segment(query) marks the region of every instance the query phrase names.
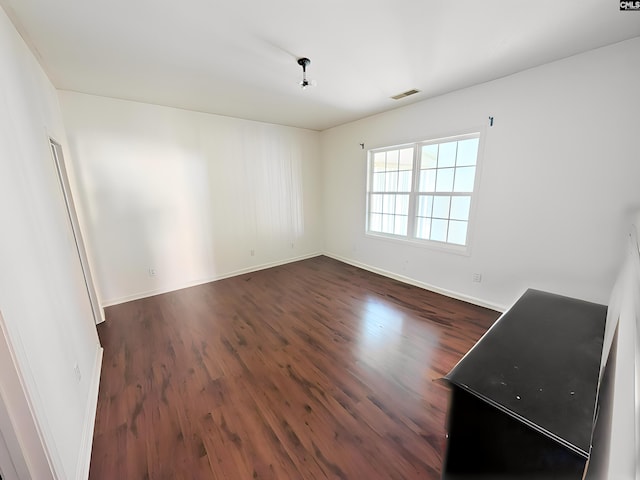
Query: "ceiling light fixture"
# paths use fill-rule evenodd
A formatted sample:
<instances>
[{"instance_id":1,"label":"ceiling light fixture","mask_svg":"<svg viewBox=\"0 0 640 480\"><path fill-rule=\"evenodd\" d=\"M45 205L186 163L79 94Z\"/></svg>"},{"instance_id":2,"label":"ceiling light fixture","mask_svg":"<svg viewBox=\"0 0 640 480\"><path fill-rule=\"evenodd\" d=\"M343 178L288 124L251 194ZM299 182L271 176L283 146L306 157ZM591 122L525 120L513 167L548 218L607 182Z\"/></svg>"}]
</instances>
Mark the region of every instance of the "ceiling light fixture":
<instances>
[{"instance_id":1,"label":"ceiling light fixture","mask_svg":"<svg viewBox=\"0 0 640 480\"><path fill-rule=\"evenodd\" d=\"M298 58L297 63L302 67L303 73L302 81L299 83L300 87L304 90L308 87L311 86L315 86L315 81L311 81L307 79L306 72L306 68L311 62L309 58L304 57L299 59Z\"/></svg>"}]
</instances>

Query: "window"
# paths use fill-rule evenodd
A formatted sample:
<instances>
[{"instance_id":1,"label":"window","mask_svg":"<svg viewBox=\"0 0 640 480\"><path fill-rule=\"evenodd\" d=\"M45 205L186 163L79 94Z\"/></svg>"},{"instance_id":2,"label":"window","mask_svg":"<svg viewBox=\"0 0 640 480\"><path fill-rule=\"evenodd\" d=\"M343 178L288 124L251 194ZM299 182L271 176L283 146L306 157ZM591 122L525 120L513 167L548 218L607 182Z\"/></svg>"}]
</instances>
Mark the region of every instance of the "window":
<instances>
[{"instance_id":1,"label":"window","mask_svg":"<svg viewBox=\"0 0 640 480\"><path fill-rule=\"evenodd\" d=\"M480 133L474 133L448 138L373 150L369 151L368 176L367 233L428 243L433 242L461 247L467 247L470 216L476 177Z\"/></svg>"}]
</instances>

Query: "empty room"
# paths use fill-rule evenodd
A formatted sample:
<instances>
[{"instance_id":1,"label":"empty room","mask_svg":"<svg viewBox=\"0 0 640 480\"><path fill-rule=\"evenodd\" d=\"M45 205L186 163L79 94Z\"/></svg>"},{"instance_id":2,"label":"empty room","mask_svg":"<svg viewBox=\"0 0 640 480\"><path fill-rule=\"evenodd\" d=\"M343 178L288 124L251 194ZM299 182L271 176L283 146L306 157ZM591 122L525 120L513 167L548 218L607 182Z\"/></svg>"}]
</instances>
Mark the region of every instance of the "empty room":
<instances>
[{"instance_id":1,"label":"empty room","mask_svg":"<svg viewBox=\"0 0 640 480\"><path fill-rule=\"evenodd\" d=\"M53 2L42 0L0 0L0 480L227 479L640 479L640 266L638 237L640 222L640 6L639 1L439 2L433 0L314 2L284 0Z\"/></svg>"}]
</instances>

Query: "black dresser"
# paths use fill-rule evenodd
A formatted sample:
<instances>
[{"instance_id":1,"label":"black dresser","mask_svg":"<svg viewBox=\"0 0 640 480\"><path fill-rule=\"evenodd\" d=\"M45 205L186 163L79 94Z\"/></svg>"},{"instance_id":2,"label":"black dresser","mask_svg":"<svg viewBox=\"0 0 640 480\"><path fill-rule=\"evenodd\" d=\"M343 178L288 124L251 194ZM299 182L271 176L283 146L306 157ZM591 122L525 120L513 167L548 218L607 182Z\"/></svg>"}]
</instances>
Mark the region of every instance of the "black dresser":
<instances>
[{"instance_id":1,"label":"black dresser","mask_svg":"<svg viewBox=\"0 0 640 480\"><path fill-rule=\"evenodd\" d=\"M592 456L592 446L598 436L607 435L606 423L610 421L609 391L605 392L606 372L612 362L602 362L604 336L607 311L606 306L535 290L528 290L491 328L444 379L452 387L448 419L448 438L442 478L448 480L484 479L507 480L584 479L589 463L598 463ZM606 418L596 430L597 418L601 412ZM599 412L603 402L607 403L604 410Z\"/></svg>"}]
</instances>

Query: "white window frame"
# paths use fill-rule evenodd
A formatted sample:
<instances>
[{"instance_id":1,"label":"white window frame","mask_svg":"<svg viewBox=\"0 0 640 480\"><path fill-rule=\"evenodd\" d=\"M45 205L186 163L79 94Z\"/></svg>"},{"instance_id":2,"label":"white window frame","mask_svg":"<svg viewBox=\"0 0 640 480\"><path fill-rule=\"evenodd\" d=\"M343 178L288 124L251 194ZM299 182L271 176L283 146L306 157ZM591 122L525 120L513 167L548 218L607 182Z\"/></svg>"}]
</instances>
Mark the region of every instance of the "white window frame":
<instances>
[{"instance_id":1,"label":"white window frame","mask_svg":"<svg viewBox=\"0 0 640 480\"><path fill-rule=\"evenodd\" d=\"M483 128L467 130L463 133L441 136L427 140L416 141L368 149L367 154L366 204L365 234L371 237L429 248L457 254L469 255L471 247L476 208L478 201L479 181L482 161L483 144L485 133ZM428 195L439 196L457 196L462 195L470 197L470 208L467 223L466 243L463 245L436 240L416 238L417 198L421 195L425 195L425 192L419 192L419 188L421 164L421 152L423 146L465 140L477 137L478 142L473 191L460 193L451 191L435 192L429 192ZM409 147L413 147L413 162L411 191L409 195L408 225L406 235L400 235L370 230L371 208L370 202L373 191L373 159L375 153L401 149Z\"/></svg>"}]
</instances>

